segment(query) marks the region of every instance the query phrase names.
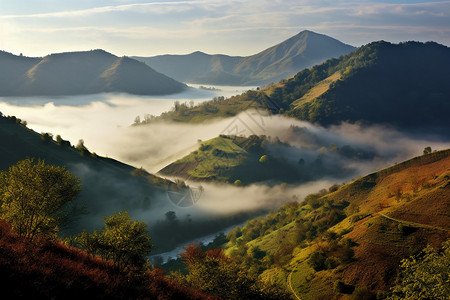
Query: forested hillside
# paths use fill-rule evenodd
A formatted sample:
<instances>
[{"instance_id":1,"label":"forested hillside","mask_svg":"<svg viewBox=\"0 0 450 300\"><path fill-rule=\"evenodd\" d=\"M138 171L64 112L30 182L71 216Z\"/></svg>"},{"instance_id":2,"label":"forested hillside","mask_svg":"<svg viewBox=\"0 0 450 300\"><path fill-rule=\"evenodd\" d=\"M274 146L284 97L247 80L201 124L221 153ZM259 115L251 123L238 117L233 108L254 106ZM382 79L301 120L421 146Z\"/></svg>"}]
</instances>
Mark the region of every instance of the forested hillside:
<instances>
[{"instance_id":1,"label":"forested hillside","mask_svg":"<svg viewBox=\"0 0 450 300\"><path fill-rule=\"evenodd\" d=\"M281 114L326 126L343 122L360 122L364 124L382 124L413 132L433 132L448 135L450 126L448 116L450 112L450 88L446 81L450 76L450 51L448 47L431 42L426 43L410 42L395 44L381 41L368 44L338 59L331 59L320 65L301 71L294 76L260 90L251 90L241 95L225 99L216 99L192 108L182 105L170 112L164 113L159 117L151 118L147 122L162 120L181 122L201 122L208 119L233 116L249 108L265 109L276 114Z\"/></svg>"}]
</instances>

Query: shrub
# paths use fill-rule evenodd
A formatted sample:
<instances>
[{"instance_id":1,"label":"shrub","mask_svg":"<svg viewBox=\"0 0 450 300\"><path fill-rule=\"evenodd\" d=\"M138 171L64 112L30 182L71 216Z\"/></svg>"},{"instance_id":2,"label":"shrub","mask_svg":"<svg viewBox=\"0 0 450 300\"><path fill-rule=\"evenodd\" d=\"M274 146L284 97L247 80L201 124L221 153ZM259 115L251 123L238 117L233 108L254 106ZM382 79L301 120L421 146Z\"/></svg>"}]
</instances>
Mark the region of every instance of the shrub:
<instances>
[{"instance_id":1,"label":"shrub","mask_svg":"<svg viewBox=\"0 0 450 300\"><path fill-rule=\"evenodd\" d=\"M265 164L263 163L267 163L269 160L269 159L268 155L264 155L260 157L259 162Z\"/></svg>"}]
</instances>

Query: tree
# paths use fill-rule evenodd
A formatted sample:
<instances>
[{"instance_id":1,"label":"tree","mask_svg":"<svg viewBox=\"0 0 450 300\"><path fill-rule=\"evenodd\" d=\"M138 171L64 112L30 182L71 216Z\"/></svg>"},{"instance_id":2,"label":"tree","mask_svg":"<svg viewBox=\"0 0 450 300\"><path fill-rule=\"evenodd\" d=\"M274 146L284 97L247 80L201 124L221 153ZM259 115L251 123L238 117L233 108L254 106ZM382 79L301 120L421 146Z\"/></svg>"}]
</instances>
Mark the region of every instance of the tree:
<instances>
[{"instance_id":1,"label":"tree","mask_svg":"<svg viewBox=\"0 0 450 300\"><path fill-rule=\"evenodd\" d=\"M88 149L84 144L84 140L82 139L81 138L78 142L78 143L75 148L79 150L81 155L82 156L86 156L90 154L89 150Z\"/></svg>"},{"instance_id":2,"label":"tree","mask_svg":"<svg viewBox=\"0 0 450 300\"><path fill-rule=\"evenodd\" d=\"M275 286L261 282L255 275L249 274L245 268L235 263L232 259L225 255L220 248L211 250L204 252L201 245L192 244L185 248L185 252L180 255L187 266L188 274L184 277L177 275L178 279L187 284L195 288L223 299L291 299L289 294Z\"/></svg>"},{"instance_id":3,"label":"tree","mask_svg":"<svg viewBox=\"0 0 450 300\"><path fill-rule=\"evenodd\" d=\"M396 285L391 290L392 294L390 299L447 299L450 294L450 240L445 242L441 251L438 251L429 246L423 250L420 254L401 261Z\"/></svg>"},{"instance_id":4,"label":"tree","mask_svg":"<svg viewBox=\"0 0 450 300\"><path fill-rule=\"evenodd\" d=\"M242 181L238 179L234 181L234 185L239 187L242 186Z\"/></svg>"},{"instance_id":5,"label":"tree","mask_svg":"<svg viewBox=\"0 0 450 300\"><path fill-rule=\"evenodd\" d=\"M423 153L424 155L429 154L432 152L432 148L429 146L428 146L424 148Z\"/></svg>"},{"instance_id":6,"label":"tree","mask_svg":"<svg viewBox=\"0 0 450 300\"><path fill-rule=\"evenodd\" d=\"M146 222L134 221L129 217L128 212L120 212L104 218L105 227L88 234L85 230L76 237L76 241L80 247L93 254L97 254L106 259L111 259L118 268L127 266L142 267L146 264L146 258L153 248L151 242L151 238L148 233Z\"/></svg>"},{"instance_id":7,"label":"tree","mask_svg":"<svg viewBox=\"0 0 450 300\"><path fill-rule=\"evenodd\" d=\"M80 180L63 167L48 165L41 161L35 163L33 159L26 159L10 167L8 171L0 172L0 216L7 221L11 223L14 230L21 235L33 239L36 235L41 234L51 237L56 236L60 226L70 218L70 214L67 209L69 205L76 197L81 190L81 185Z\"/></svg>"}]
</instances>

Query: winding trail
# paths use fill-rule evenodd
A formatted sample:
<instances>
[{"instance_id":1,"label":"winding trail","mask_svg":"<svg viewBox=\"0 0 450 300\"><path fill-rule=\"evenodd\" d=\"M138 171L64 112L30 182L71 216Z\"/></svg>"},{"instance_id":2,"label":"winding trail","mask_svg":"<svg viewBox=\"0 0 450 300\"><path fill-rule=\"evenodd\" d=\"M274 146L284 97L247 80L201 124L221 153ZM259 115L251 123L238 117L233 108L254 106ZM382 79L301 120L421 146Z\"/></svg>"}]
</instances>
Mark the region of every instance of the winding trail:
<instances>
[{"instance_id":1,"label":"winding trail","mask_svg":"<svg viewBox=\"0 0 450 300\"><path fill-rule=\"evenodd\" d=\"M419 223L407 221L402 220L391 217L383 213L379 213L381 216L393 221L407 225L413 227L419 227L429 229L440 230L450 232L450 229L437 226L435 226Z\"/></svg>"},{"instance_id":2,"label":"winding trail","mask_svg":"<svg viewBox=\"0 0 450 300\"><path fill-rule=\"evenodd\" d=\"M425 228L428 229L439 230L443 231L450 232L450 228L446 228L437 226L435 226L419 223L407 221L402 220L391 217L385 214L380 212L379 215L383 217L392 221L404 224L408 226L415 227ZM293 272L295 272L297 268L297 266L295 266L289 274L287 281L288 286L291 292L295 297L297 300L301 300L301 299L296 293L292 285L292 276Z\"/></svg>"},{"instance_id":3,"label":"winding trail","mask_svg":"<svg viewBox=\"0 0 450 300\"><path fill-rule=\"evenodd\" d=\"M288 277L288 285L290 290L297 300L301 300L299 296L296 293L292 286L292 275L295 270L296 270L297 266L295 267L294 267L292 271L290 273Z\"/></svg>"}]
</instances>

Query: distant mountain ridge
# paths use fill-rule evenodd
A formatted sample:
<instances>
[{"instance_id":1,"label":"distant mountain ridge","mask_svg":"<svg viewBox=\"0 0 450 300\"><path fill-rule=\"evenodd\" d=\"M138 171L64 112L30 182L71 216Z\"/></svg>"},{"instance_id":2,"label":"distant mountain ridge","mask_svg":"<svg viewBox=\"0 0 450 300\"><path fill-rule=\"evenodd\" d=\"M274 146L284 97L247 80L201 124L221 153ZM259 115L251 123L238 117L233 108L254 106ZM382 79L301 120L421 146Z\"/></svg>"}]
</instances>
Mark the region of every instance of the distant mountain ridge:
<instances>
[{"instance_id":1,"label":"distant mountain ridge","mask_svg":"<svg viewBox=\"0 0 450 300\"><path fill-rule=\"evenodd\" d=\"M198 51L187 55L163 55L151 57L134 57L162 73L183 82L205 84L232 85L263 85L291 76L305 68L311 67L333 57L338 57L355 50L356 48L325 35L305 30L290 38L257 54L245 57L221 55L209 55Z\"/></svg>"},{"instance_id":2,"label":"distant mountain ridge","mask_svg":"<svg viewBox=\"0 0 450 300\"><path fill-rule=\"evenodd\" d=\"M156 95L177 93L185 89L185 85L157 72L146 65L128 57L118 57L103 50L93 50L89 51L60 53L48 55L42 58L31 58L15 55L5 52L0 52L0 96L35 96L68 95L89 94L107 92L121 92L145 95Z\"/></svg>"}]
</instances>

